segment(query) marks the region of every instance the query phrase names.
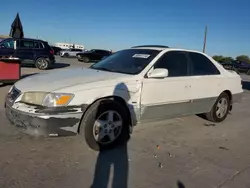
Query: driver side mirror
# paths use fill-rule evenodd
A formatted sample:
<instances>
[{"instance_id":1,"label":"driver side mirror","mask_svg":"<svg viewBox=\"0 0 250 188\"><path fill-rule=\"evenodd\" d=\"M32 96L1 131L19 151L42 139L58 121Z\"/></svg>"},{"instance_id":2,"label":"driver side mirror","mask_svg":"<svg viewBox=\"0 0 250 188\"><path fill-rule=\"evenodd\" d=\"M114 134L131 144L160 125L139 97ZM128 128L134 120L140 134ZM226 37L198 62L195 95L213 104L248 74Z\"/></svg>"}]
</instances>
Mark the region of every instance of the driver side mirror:
<instances>
[{"instance_id":1,"label":"driver side mirror","mask_svg":"<svg viewBox=\"0 0 250 188\"><path fill-rule=\"evenodd\" d=\"M155 69L150 73L147 75L149 79L150 78L164 78L168 77L169 71L168 73L168 69L161 68L157 68Z\"/></svg>"}]
</instances>

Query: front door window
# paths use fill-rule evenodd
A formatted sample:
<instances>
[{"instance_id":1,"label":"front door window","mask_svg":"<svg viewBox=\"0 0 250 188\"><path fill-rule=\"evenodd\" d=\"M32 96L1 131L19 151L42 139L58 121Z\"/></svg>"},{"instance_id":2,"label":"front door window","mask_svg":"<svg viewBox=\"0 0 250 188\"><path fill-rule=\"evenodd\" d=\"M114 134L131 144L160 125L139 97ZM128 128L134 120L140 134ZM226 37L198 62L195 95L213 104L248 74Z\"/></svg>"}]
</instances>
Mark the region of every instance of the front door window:
<instances>
[{"instance_id":1,"label":"front door window","mask_svg":"<svg viewBox=\"0 0 250 188\"><path fill-rule=\"evenodd\" d=\"M4 41L0 44L0 48L3 49L14 49L14 40L6 40L8 41Z\"/></svg>"},{"instance_id":2,"label":"front door window","mask_svg":"<svg viewBox=\"0 0 250 188\"><path fill-rule=\"evenodd\" d=\"M169 73L169 76L167 77L178 77L187 76L188 74L188 61L186 56L185 53L184 53L180 51L173 51L166 53L156 64L154 67L155 68L163 68L168 69Z\"/></svg>"}]
</instances>

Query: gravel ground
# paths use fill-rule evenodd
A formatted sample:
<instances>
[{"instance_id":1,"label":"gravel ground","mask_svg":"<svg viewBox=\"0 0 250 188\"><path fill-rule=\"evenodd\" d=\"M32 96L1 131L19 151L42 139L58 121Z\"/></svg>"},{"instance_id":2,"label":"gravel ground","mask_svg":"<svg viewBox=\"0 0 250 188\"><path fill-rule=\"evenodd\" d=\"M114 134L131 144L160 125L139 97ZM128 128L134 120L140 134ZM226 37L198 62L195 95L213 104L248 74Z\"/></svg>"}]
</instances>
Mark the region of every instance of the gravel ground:
<instances>
[{"instance_id":1,"label":"gravel ground","mask_svg":"<svg viewBox=\"0 0 250 188\"><path fill-rule=\"evenodd\" d=\"M9 123L5 117L3 105L5 96L10 86L0 87L0 94L0 188L52 188L56 187L67 188L90 188L104 188L108 187L119 188L185 188L250 188L250 136L250 113L249 109L250 99L250 76L241 76L245 81L243 85L246 89L241 103L235 105L232 113L225 122L218 124L212 124L196 116L173 119L152 123L138 125L135 129L127 146L111 151L100 154L89 149L80 136L59 138L35 138L24 135L16 131ZM58 58L56 68L64 68L90 65L78 62L74 59L64 59ZM38 72L35 68L22 68L23 76Z\"/></svg>"}]
</instances>

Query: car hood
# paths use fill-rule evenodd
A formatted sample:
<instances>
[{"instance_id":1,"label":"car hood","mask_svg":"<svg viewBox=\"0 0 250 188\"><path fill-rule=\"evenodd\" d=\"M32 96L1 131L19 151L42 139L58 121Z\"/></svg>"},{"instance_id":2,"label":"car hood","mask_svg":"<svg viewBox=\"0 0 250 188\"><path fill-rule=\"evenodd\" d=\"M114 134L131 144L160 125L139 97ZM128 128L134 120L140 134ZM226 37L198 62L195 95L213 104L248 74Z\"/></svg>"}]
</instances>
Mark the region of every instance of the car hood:
<instances>
[{"instance_id":1,"label":"car hood","mask_svg":"<svg viewBox=\"0 0 250 188\"><path fill-rule=\"evenodd\" d=\"M93 52L87 51L83 52L78 52L77 54L81 55L82 54L91 54Z\"/></svg>"},{"instance_id":2,"label":"car hood","mask_svg":"<svg viewBox=\"0 0 250 188\"><path fill-rule=\"evenodd\" d=\"M118 79L119 80L126 80L126 78L131 78L131 75L110 72L91 69L89 68L67 68L69 69L59 70L55 70L42 73L39 73L32 76L29 76L23 79L16 82L15 87L22 91L22 92L33 91L43 91L50 92L68 87L85 84L97 82L102 81L106 81Z\"/></svg>"}]
</instances>

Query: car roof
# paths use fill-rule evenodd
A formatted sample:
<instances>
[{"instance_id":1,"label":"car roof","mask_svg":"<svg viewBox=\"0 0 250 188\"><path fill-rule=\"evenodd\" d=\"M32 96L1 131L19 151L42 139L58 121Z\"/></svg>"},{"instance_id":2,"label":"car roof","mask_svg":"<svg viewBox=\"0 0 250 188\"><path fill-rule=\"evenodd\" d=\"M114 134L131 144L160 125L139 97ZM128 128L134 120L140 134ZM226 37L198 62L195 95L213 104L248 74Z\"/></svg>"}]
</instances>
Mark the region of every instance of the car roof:
<instances>
[{"instance_id":1,"label":"car roof","mask_svg":"<svg viewBox=\"0 0 250 188\"><path fill-rule=\"evenodd\" d=\"M146 47L150 47L163 48L170 48L168 46L162 45L141 45L137 46L130 47L133 48Z\"/></svg>"},{"instance_id":2,"label":"car roof","mask_svg":"<svg viewBox=\"0 0 250 188\"><path fill-rule=\"evenodd\" d=\"M163 50L168 51L175 51L175 50L179 51L192 52L197 53L204 54L203 52L192 50L177 48L162 47L142 47L138 46L140 47L133 47L128 49L146 49L150 50L165 51Z\"/></svg>"},{"instance_id":3,"label":"car roof","mask_svg":"<svg viewBox=\"0 0 250 188\"><path fill-rule=\"evenodd\" d=\"M10 37L2 39L4 40L15 39L19 39L30 40L42 42L46 42L46 41L39 39L25 38L15 38Z\"/></svg>"},{"instance_id":4,"label":"car roof","mask_svg":"<svg viewBox=\"0 0 250 188\"><path fill-rule=\"evenodd\" d=\"M90 49L93 50L99 50L104 51L108 51L110 50L100 49Z\"/></svg>"}]
</instances>

